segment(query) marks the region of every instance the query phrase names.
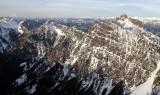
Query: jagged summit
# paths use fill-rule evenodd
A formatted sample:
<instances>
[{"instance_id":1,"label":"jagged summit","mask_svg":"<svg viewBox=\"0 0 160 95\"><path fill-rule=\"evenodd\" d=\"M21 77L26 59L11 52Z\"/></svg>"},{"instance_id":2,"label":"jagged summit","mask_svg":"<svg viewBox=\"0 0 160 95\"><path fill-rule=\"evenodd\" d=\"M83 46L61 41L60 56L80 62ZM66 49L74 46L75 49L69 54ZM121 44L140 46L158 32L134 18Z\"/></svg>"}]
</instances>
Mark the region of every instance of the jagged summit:
<instances>
[{"instance_id":1,"label":"jagged summit","mask_svg":"<svg viewBox=\"0 0 160 95\"><path fill-rule=\"evenodd\" d=\"M129 17L125 14L123 14L119 17L122 19L125 19Z\"/></svg>"},{"instance_id":2,"label":"jagged summit","mask_svg":"<svg viewBox=\"0 0 160 95\"><path fill-rule=\"evenodd\" d=\"M147 33L145 32L146 30L142 22L137 19L135 19L127 17L127 15L121 15L121 16L116 18L115 23L115 24L119 25L119 26L124 28L128 30L132 30L130 31L137 33L138 34Z\"/></svg>"}]
</instances>

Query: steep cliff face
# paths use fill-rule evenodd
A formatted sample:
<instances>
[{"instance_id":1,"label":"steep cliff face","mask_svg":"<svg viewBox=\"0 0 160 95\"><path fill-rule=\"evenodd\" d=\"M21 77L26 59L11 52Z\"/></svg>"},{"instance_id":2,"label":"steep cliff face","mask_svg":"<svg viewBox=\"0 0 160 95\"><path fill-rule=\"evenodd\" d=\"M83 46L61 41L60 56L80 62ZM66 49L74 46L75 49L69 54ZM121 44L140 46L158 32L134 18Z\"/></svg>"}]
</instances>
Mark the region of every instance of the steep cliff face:
<instances>
[{"instance_id":1,"label":"steep cliff face","mask_svg":"<svg viewBox=\"0 0 160 95\"><path fill-rule=\"evenodd\" d=\"M11 94L47 94L52 95L56 94L75 95L75 94L82 95L122 95L128 94L135 95L143 94L145 95L150 94L154 94L158 93L160 87L159 80L160 75L159 71L160 62L159 64L160 53L160 49L159 38L151 33L146 31L143 25L140 21L135 19L129 18L125 15L120 16L114 21L108 21L104 23L95 24L91 26L88 32L84 32L73 27L69 27L62 25L56 24L52 22L48 21L39 27L35 29L30 32L24 32L20 39L8 53L8 55L15 55L21 58L17 64L19 64L19 68L23 69L21 74L17 75L20 77L13 82L9 88L8 93Z\"/></svg>"}]
</instances>

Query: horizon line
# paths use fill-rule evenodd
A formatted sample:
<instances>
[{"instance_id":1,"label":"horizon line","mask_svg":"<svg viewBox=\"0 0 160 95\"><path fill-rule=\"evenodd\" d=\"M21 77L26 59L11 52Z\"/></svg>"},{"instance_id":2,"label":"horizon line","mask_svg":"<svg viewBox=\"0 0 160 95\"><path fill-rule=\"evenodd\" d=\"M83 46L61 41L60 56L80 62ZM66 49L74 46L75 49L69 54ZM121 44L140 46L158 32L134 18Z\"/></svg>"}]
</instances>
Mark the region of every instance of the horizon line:
<instances>
[{"instance_id":1,"label":"horizon line","mask_svg":"<svg viewBox=\"0 0 160 95\"><path fill-rule=\"evenodd\" d=\"M8 16L0 16L0 18L5 17L17 18L22 19L47 19L60 18L74 18L81 19L85 18L83 19L87 18L91 18L94 19L92 18L97 19L109 19L107 18L112 19L119 17L121 16L113 17L115 16L89 16L75 17L57 17L55 16L51 17L53 16L49 17L26 17L14 16L16 17ZM133 18L137 19L135 18L148 19L152 19L150 18L155 19L160 19L160 17L146 17L134 16L130 17L129 15L129 18Z\"/></svg>"}]
</instances>

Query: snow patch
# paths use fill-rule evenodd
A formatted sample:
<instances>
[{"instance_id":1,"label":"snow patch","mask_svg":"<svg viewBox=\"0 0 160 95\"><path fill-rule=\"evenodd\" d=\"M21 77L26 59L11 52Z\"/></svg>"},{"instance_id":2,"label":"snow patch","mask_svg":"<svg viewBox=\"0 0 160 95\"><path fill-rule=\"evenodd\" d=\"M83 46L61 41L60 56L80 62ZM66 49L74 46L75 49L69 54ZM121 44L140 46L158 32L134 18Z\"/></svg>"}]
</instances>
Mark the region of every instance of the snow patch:
<instances>
[{"instance_id":1,"label":"snow patch","mask_svg":"<svg viewBox=\"0 0 160 95\"><path fill-rule=\"evenodd\" d=\"M159 37L155 35L151 35L151 39L152 38L156 39L160 41L160 37Z\"/></svg>"},{"instance_id":2,"label":"snow patch","mask_svg":"<svg viewBox=\"0 0 160 95\"><path fill-rule=\"evenodd\" d=\"M160 95L160 91L156 94L159 95Z\"/></svg>"},{"instance_id":3,"label":"snow patch","mask_svg":"<svg viewBox=\"0 0 160 95\"><path fill-rule=\"evenodd\" d=\"M130 28L134 26L132 22L130 21L128 20L130 19L125 19L124 22L124 27L126 28Z\"/></svg>"},{"instance_id":4,"label":"snow patch","mask_svg":"<svg viewBox=\"0 0 160 95\"><path fill-rule=\"evenodd\" d=\"M23 74L21 77L16 80L16 83L19 83L16 85L20 85L25 82L27 78L26 74Z\"/></svg>"},{"instance_id":5,"label":"snow patch","mask_svg":"<svg viewBox=\"0 0 160 95\"><path fill-rule=\"evenodd\" d=\"M28 89L28 93L31 94L33 94L36 90L37 84L34 85L30 88L32 89Z\"/></svg>"},{"instance_id":6,"label":"snow patch","mask_svg":"<svg viewBox=\"0 0 160 95\"><path fill-rule=\"evenodd\" d=\"M105 83L102 87L99 95L102 95L103 91L103 90L107 88L107 92L104 94L108 95L114 87L112 84L112 80L111 82Z\"/></svg>"},{"instance_id":7,"label":"snow patch","mask_svg":"<svg viewBox=\"0 0 160 95\"><path fill-rule=\"evenodd\" d=\"M65 62L65 64L74 65L78 59L78 57L76 56L71 55L71 58L66 60L68 61Z\"/></svg>"},{"instance_id":8,"label":"snow patch","mask_svg":"<svg viewBox=\"0 0 160 95\"><path fill-rule=\"evenodd\" d=\"M135 25L130 21L128 20L130 19L125 19L123 20L118 20L118 22L122 25L124 25L124 28L131 28Z\"/></svg>"},{"instance_id":9,"label":"snow patch","mask_svg":"<svg viewBox=\"0 0 160 95\"><path fill-rule=\"evenodd\" d=\"M20 64L20 67L26 66L26 63L28 62L24 62Z\"/></svg>"},{"instance_id":10,"label":"snow patch","mask_svg":"<svg viewBox=\"0 0 160 95\"><path fill-rule=\"evenodd\" d=\"M22 35L24 32L21 27L23 22L25 21L21 21L18 26L18 33L19 31Z\"/></svg>"},{"instance_id":11,"label":"snow patch","mask_svg":"<svg viewBox=\"0 0 160 95\"><path fill-rule=\"evenodd\" d=\"M68 73L69 71L69 69L68 69L66 64L62 65L64 66L63 69L64 78Z\"/></svg>"},{"instance_id":12,"label":"snow patch","mask_svg":"<svg viewBox=\"0 0 160 95\"><path fill-rule=\"evenodd\" d=\"M90 70L96 70L99 62L99 59L95 58L97 57L92 56L91 59L90 66Z\"/></svg>"},{"instance_id":13,"label":"snow patch","mask_svg":"<svg viewBox=\"0 0 160 95\"><path fill-rule=\"evenodd\" d=\"M48 67L44 72L46 72L50 70L52 68Z\"/></svg>"},{"instance_id":14,"label":"snow patch","mask_svg":"<svg viewBox=\"0 0 160 95\"><path fill-rule=\"evenodd\" d=\"M21 66L23 68L23 72L27 71L28 70L34 66L34 63L30 63L24 62L20 64L20 68Z\"/></svg>"},{"instance_id":15,"label":"snow patch","mask_svg":"<svg viewBox=\"0 0 160 95\"><path fill-rule=\"evenodd\" d=\"M20 64L20 67L23 67L24 71L28 70L27 69L27 62L24 62Z\"/></svg>"},{"instance_id":16,"label":"snow patch","mask_svg":"<svg viewBox=\"0 0 160 95\"><path fill-rule=\"evenodd\" d=\"M50 28L49 29L55 33L56 33L57 36L64 35L62 36L66 35L59 29L55 27L50 24L46 25Z\"/></svg>"},{"instance_id":17,"label":"snow patch","mask_svg":"<svg viewBox=\"0 0 160 95\"><path fill-rule=\"evenodd\" d=\"M157 65L157 67L155 71L151 74L151 78L150 76L147 81L144 83L138 86L130 95L148 95L152 93L152 86L157 73L160 69L160 61Z\"/></svg>"}]
</instances>

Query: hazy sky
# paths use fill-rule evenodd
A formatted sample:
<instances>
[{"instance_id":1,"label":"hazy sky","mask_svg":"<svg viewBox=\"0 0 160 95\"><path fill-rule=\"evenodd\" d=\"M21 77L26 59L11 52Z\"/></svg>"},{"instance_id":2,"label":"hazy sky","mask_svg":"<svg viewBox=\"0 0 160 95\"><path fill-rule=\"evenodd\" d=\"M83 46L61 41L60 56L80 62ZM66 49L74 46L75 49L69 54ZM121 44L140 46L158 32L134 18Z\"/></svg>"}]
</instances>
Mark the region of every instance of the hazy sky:
<instances>
[{"instance_id":1,"label":"hazy sky","mask_svg":"<svg viewBox=\"0 0 160 95\"><path fill-rule=\"evenodd\" d=\"M103 17L101 16L112 17L119 16L124 13L132 17L134 16L145 17L160 17L160 0L0 0L0 16L9 16L12 14L16 14L18 18L19 17L87 17L85 16L92 17L96 17L98 16Z\"/></svg>"}]
</instances>

